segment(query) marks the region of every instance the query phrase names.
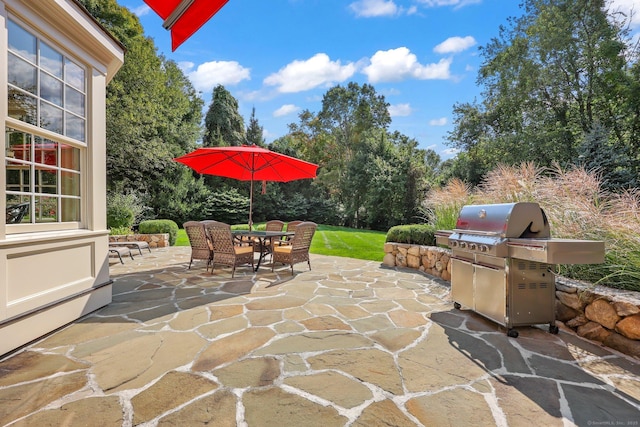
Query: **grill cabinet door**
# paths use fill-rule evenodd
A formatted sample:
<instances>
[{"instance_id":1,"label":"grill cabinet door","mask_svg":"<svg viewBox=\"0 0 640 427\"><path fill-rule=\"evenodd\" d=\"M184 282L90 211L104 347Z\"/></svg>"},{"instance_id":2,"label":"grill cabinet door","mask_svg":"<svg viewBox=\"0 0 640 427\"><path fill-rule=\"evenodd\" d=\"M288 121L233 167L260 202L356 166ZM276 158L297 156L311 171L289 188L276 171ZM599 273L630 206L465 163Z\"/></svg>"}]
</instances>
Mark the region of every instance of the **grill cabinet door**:
<instances>
[{"instance_id":1,"label":"grill cabinet door","mask_svg":"<svg viewBox=\"0 0 640 427\"><path fill-rule=\"evenodd\" d=\"M504 268L479 265L475 265L475 311L482 315L495 321L501 324L505 324L506 318L506 272Z\"/></svg>"},{"instance_id":2,"label":"grill cabinet door","mask_svg":"<svg viewBox=\"0 0 640 427\"><path fill-rule=\"evenodd\" d=\"M474 305L474 287L473 266L471 262L466 261L452 257L451 288L451 297L453 301L458 303L465 307L473 309Z\"/></svg>"}]
</instances>

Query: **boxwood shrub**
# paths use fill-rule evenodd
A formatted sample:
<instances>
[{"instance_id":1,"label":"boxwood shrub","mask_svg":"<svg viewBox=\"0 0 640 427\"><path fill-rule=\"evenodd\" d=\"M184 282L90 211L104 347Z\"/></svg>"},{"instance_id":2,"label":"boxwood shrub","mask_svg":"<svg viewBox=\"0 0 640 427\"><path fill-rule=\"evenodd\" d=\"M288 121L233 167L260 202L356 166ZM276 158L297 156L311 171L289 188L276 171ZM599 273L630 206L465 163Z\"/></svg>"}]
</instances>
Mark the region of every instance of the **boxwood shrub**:
<instances>
[{"instance_id":1,"label":"boxwood shrub","mask_svg":"<svg viewBox=\"0 0 640 427\"><path fill-rule=\"evenodd\" d=\"M409 225L400 225L390 228L386 237L386 242L404 243L428 246L436 246L435 235L435 228L433 225L425 224L411 224Z\"/></svg>"},{"instance_id":2,"label":"boxwood shrub","mask_svg":"<svg viewBox=\"0 0 640 427\"><path fill-rule=\"evenodd\" d=\"M170 246L174 245L176 240L179 228L176 222L172 220L164 219L157 219L155 220L148 220L144 221L139 224L139 233L144 234L152 234L169 233L169 242Z\"/></svg>"}]
</instances>

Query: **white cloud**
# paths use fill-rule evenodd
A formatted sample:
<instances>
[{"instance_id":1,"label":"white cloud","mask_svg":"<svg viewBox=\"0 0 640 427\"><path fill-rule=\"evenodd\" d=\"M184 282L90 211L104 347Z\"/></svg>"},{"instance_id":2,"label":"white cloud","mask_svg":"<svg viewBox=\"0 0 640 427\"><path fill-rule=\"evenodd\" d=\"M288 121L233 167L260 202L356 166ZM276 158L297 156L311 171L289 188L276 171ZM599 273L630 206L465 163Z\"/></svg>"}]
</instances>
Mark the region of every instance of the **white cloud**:
<instances>
[{"instance_id":1,"label":"white cloud","mask_svg":"<svg viewBox=\"0 0 640 427\"><path fill-rule=\"evenodd\" d=\"M152 10L148 5L144 4L140 6L131 10L132 13L138 17L140 17L146 15L152 11Z\"/></svg>"},{"instance_id":2,"label":"white cloud","mask_svg":"<svg viewBox=\"0 0 640 427\"><path fill-rule=\"evenodd\" d=\"M300 110L301 109L297 106L292 104L285 104L273 112L273 116L276 117L280 117L292 114Z\"/></svg>"},{"instance_id":3,"label":"white cloud","mask_svg":"<svg viewBox=\"0 0 640 427\"><path fill-rule=\"evenodd\" d=\"M481 3L482 0L418 0L418 2L428 7L454 6L455 9L461 8L468 5Z\"/></svg>"},{"instance_id":4,"label":"white cloud","mask_svg":"<svg viewBox=\"0 0 640 427\"><path fill-rule=\"evenodd\" d=\"M392 16L398 14L399 10L398 6L391 0L359 0L349 5L349 7L357 16L362 17Z\"/></svg>"},{"instance_id":5,"label":"white cloud","mask_svg":"<svg viewBox=\"0 0 640 427\"><path fill-rule=\"evenodd\" d=\"M447 119L446 117L442 117L442 118L433 119L428 122L429 125L432 126L445 126L447 123Z\"/></svg>"},{"instance_id":6,"label":"white cloud","mask_svg":"<svg viewBox=\"0 0 640 427\"><path fill-rule=\"evenodd\" d=\"M630 20L630 26L633 28L640 27L640 0L608 0L608 6L611 11L620 11L626 15L626 20Z\"/></svg>"},{"instance_id":7,"label":"white cloud","mask_svg":"<svg viewBox=\"0 0 640 427\"><path fill-rule=\"evenodd\" d=\"M404 104L400 104L390 105L388 109L388 111L391 117L409 116L412 112L412 110L410 104L406 103Z\"/></svg>"},{"instance_id":8,"label":"white cloud","mask_svg":"<svg viewBox=\"0 0 640 427\"><path fill-rule=\"evenodd\" d=\"M409 78L414 78L422 80L433 79L446 79L450 78L449 68L451 63L451 59L442 59L438 63L423 65L418 62L416 55L412 53L405 46L400 48L377 52L371 57L370 64L361 71L368 76L369 82L374 83L388 81L400 81Z\"/></svg>"},{"instance_id":9,"label":"white cloud","mask_svg":"<svg viewBox=\"0 0 640 427\"><path fill-rule=\"evenodd\" d=\"M273 134L273 133L268 130L263 128L263 138L265 138L265 140L272 140L277 136Z\"/></svg>"},{"instance_id":10,"label":"white cloud","mask_svg":"<svg viewBox=\"0 0 640 427\"><path fill-rule=\"evenodd\" d=\"M442 54L452 53L456 53L461 52L475 45L476 41L473 36L459 37L451 37L447 39L443 42L439 44L434 48L434 52Z\"/></svg>"},{"instance_id":11,"label":"white cloud","mask_svg":"<svg viewBox=\"0 0 640 427\"><path fill-rule=\"evenodd\" d=\"M231 86L237 84L244 80L250 80L250 69L242 66L237 61L213 61L200 64L194 71L195 64L191 62L181 62L178 65L189 78L196 89L203 92L211 91L217 85Z\"/></svg>"},{"instance_id":12,"label":"white cloud","mask_svg":"<svg viewBox=\"0 0 640 427\"><path fill-rule=\"evenodd\" d=\"M396 4L394 0L359 0L350 4L349 7L357 17L367 18L376 17L406 15L412 15L418 12L418 8L416 5L412 5L406 8Z\"/></svg>"},{"instance_id":13,"label":"white cloud","mask_svg":"<svg viewBox=\"0 0 640 427\"><path fill-rule=\"evenodd\" d=\"M446 149L443 149L441 153L447 156L454 156L458 154L461 150L456 148L450 148Z\"/></svg>"},{"instance_id":14,"label":"white cloud","mask_svg":"<svg viewBox=\"0 0 640 427\"><path fill-rule=\"evenodd\" d=\"M297 60L290 63L276 73L272 74L264 79L264 84L271 86L277 86L277 90L282 93L294 93L312 89L319 86L327 86L347 80L355 73L357 66L353 63L349 63L343 66L340 61L331 61L327 54L319 53L305 61Z\"/></svg>"}]
</instances>

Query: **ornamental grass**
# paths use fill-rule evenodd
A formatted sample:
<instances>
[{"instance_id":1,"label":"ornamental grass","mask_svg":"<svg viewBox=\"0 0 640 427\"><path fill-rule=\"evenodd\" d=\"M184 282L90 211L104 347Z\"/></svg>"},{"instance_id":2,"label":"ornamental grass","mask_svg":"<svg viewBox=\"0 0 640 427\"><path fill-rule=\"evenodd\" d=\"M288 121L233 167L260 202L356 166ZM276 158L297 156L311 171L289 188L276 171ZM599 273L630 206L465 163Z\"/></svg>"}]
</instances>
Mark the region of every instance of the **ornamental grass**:
<instances>
[{"instance_id":1,"label":"ornamental grass","mask_svg":"<svg viewBox=\"0 0 640 427\"><path fill-rule=\"evenodd\" d=\"M455 221L460 208L467 204L483 204L525 202L537 202L545 212L550 224L552 237L573 239L600 240L605 242L605 263L586 265L557 265L557 273L570 278L621 289L640 291L640 190L634 189L619 193L611 193L603 189L601 177L596 171L588 171L580 167L564 169L557 165L552 168L540 168L530 162L515 166L501 165L489 173L477 188L472 189L457 179L443 188L432 191L427 197L424 208L430 214L429 221L438 229L455 229Z\"/></svg>"}]
</instances>

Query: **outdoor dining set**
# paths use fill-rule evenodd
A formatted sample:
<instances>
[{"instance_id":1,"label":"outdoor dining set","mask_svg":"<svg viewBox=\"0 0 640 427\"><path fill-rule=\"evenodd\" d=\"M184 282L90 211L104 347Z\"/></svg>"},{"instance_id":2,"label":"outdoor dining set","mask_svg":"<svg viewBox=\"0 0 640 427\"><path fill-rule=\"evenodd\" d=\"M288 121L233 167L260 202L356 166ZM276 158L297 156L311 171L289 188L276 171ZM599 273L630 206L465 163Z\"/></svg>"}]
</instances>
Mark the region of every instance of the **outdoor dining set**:
<instances>
[{"instance_id":1,"label":"outdoor dining set","mask_svg":"<svg viewBox=\"0 0 640 427\"><path fill-rule=\"evenodd\" d=\"M232 267L231 277L234 277L236 267L243 265L250 265L253 271L257 272L265 258L270 257L272 272L277 263L291 266L292 276L294 272L294 264L306 261L311 270L309 251L312 239L317 227L316 223L305 221L292 221L288 223L278 220L267 221L264 230L232 230L230 225L222 222L212 220L190 221L183 224L184 229L187 234L191 248L190 269L194 260L206 260L206 272L211 267L212 274L217 264Z\"/></svg>"}]
</instances>

